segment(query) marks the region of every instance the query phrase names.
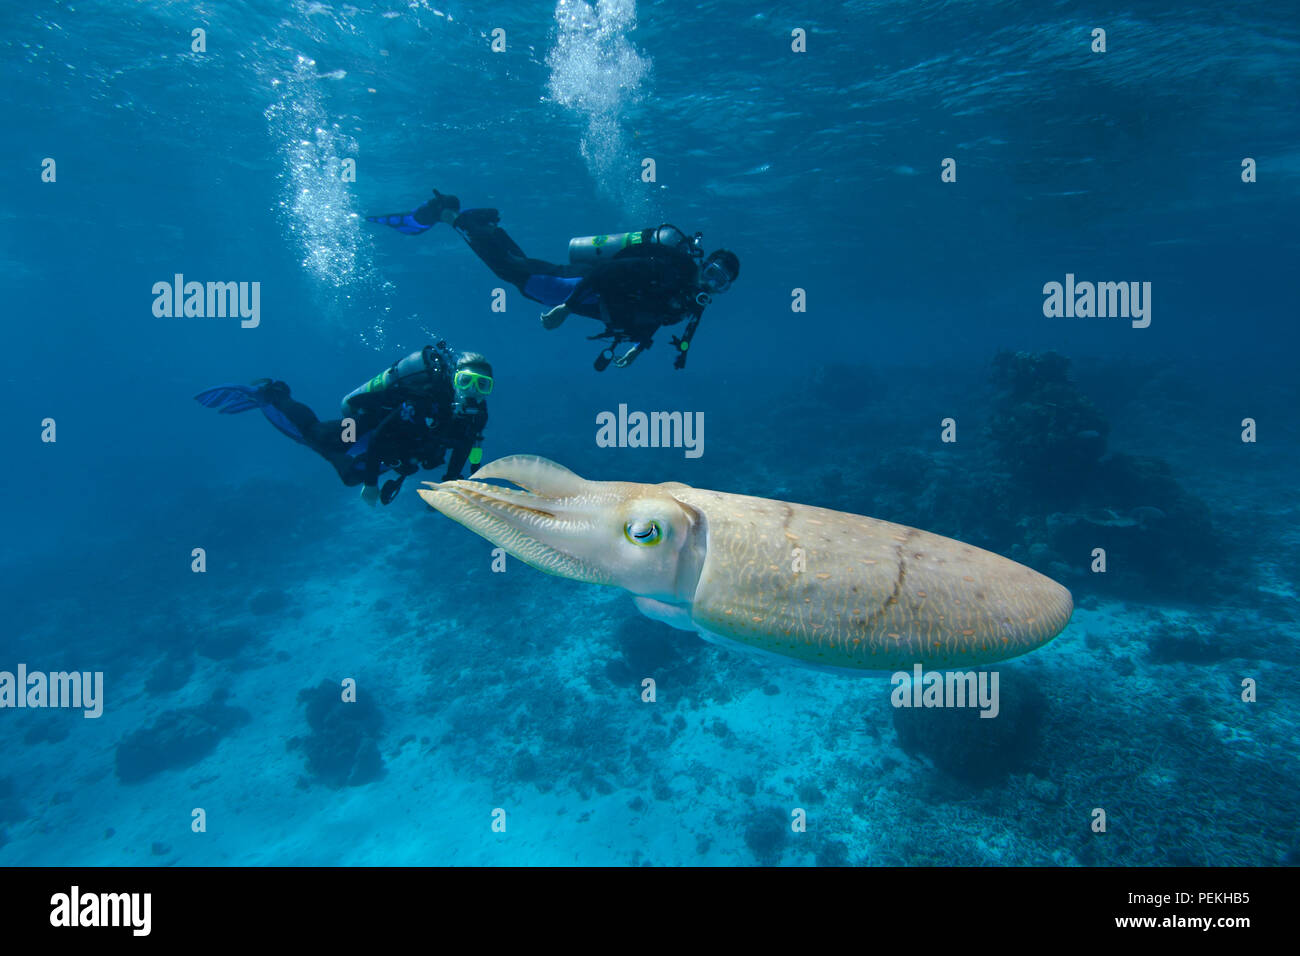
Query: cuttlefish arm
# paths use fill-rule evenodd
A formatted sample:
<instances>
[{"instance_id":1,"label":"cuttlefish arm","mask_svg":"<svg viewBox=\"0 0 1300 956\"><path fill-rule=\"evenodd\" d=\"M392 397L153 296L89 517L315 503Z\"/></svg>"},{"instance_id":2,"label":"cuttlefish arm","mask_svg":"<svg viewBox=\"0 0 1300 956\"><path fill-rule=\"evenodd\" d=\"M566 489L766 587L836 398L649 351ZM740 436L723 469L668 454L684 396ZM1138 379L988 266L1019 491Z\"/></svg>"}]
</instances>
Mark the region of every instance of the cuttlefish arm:
<instances>
[{"instance_id":1,"label":"cuttlefish arm","mask_svg":"<svg viewBox=\"0 0 1300 956\"><path fill-rule=\"evenodd\" d=\"M1064 629L1074 608L1067 588L1016 562L964 543L891 522L799 504L692 488L679 483L651 484L586 480L554 462L531 456L510 456L483 466L473 479L429 484L418 492L432 507L541 571L585 582L621 587L631 592L643 614L716 640L817 666L854 671L975 666L1011 658L1044 645ZM488 483L488 479L509 481L522 491Z\"/></svg>"}]
</instances>

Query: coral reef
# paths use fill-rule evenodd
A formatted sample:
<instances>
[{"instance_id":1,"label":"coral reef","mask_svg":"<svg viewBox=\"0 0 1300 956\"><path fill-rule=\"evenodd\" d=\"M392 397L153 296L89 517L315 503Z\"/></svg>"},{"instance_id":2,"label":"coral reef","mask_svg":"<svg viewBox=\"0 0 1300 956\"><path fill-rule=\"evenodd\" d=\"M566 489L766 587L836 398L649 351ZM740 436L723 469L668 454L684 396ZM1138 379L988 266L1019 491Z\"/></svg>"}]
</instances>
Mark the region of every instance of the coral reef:
<instances>
[{"instance_id":1,"label":"coral reef","mask_svg":"<svg viewBox=\"0 0 1300 956\"><path fill-rule=\"evenodd\" d=\"M176 650L161 659L151 672L145 682L145 690L153 696L181 689L189 681L194 669L194 659L190 654Z\"/></svg>"},{"instance_id":2,"label":"coral reef","mask_svg":"<svg viewBox=\"0 0 1300 956\"><path fill-rule=\"evenodd\" d=\"M27 818L28 814L26 810L15 797L13 792L14 788L12 779L8 777L0 777L0 847L4 846L8 839L6 833L5 824L11 822L19 822Z\"/></svg>"},{"instance_id":3,"label":"coral reef","mask_svg":"<svg viewBox=\"0 0 1300 956\"><path fill-rule=\"evenodd\" d=\"M995 718L981 717L977 707L893 708L893 719L901 747L910 755L926 757L937 767L963 783L973 786L985 786L998 782L1012 772L1026 767L1035 755L1047 709L1047 699L1035 682L1019 669L1010 668L999 671L999 712Z\"/></svg>"},{"instance_id":4,"label":"coral reef","mask_svg":"<svg viewBox=\"0 0 1300 956\"><path fill-rule=\"evenodd\" d=\"M1085 496L1091 487L1099 461L1105 453L1110 426L1096 406L1083 394L1069 377L1069 360L1056 352L1032 353L1003 351L994 356L992 379L996 392L989 430L999 464L1009 472L1012 479L1046 501L1067 505Z\"/></svg>"},{"instance_id":5,"label":"coral reef","mask_svg":"<svg viewBox=\"0 0 1300 956\"><path fill-rule=\"evenodd\" d=\"M641 680L648 677L659 681L670 680L678 688L690 687L696 681L700 642L694 638L683 640L669 628L634 613L620 624L613 643L620 653L605 665L605 674L616 683L639 686Z\"/></svg>"},{"instance_id":6,"label":"coral reef","mask_svg":"<svg viewBox=\"0 0 1300 956\"><path fill-rule=\"evenodd\" d=\"M1209 506L1182 488L1167 463L1153 457L1105 453L1110 424L1069 378L1069 361L1056 353L999 353L995 358L993 380L997 393L989 429L997 466L1008 474L1021 502L1018 541L1022 551L1011 554L1069 582L1073 579L1112 589L1186 595L1206 591L1207 579L1222 560L1222 549L1210 519ZM1106 553L1106 577L1092 574L1091 561L1097 547Z\"/></svg>"},{"instance_id":7,"label":"coral reef","mask_svg":"<svg viewBox=\"0 0 1300 956\"><path fill-rule=\"evenodd\" d=\"M284 590L277 588L273 588L260 591L249 600L249 610L256 615L273 615L284 611L290 604L289 598Z\"/></svg>"},{"instance_id":8,"label":"coral reef","mask_svg":"<svg viewBox=\"0 0 1300 956\"><path fill-rule=\"evenodd\" d=\"M259 637L250 627L243 625L228 625L197 630L193 635L194 649L200 656L214 660L222 661L236 658L247 649L259 643Z\"/></svg>"},{"instance_id":9,"label":"coral reef","mask_svg":"<svg viewBox=\"0 0 1300 956\"><path fill-rule=\"evenodd\" d=\"M288 748L303 751L314 779L330 787L358 786L380 779L384 773L383 761L378 749L378 740L382 730L382 716L369 694L360 694L355 702L344 702L338 682L323 680L319 685L301 690L297 698L305 708L307 721L312 733L306 736L290 738Z\"/></svg>"},{"instance_id":10,"label":"coral reef","mask_svg":"<svg viewBox=\"0 0 1300 956\"><path fill-rule=\"evenodd\" d=\"M137 783L163 771L191 766L213 752L224 737L250 721L251 715L244 709L225 705L225 693L219 691L203 706L167 710L148 726L127 735L116 747L116 774L123 783Z\"/></svg>"},{"instance_id":11,"label":"coral reef","mask_svg":"<svg viewBox=\"0 0 1300 956\"><path fill-rule=\"evenodd\" d=\"M781 863L783 854L791 833L788 812L781 808L771 808L755 813L746 826L744 832L744 841L757 863L763 866L774 866Z\"/></svg>"}]
</instances>

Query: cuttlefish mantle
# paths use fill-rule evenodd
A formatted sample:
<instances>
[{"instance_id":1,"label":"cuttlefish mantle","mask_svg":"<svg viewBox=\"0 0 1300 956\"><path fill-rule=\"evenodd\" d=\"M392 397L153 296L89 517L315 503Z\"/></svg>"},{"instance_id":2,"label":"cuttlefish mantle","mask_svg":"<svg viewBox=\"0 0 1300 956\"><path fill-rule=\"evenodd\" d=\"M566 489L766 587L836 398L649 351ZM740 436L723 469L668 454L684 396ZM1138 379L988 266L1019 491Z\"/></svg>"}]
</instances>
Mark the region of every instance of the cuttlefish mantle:
<instances>
[{"instance_id":1,"label":"cuttlefish mantle","mask_svg":"<svg viewBox=\"0 0 1300 956\"><path fill-rule=\"evenodd\" d=\"M516 455L485 464L473 479L430 483L418 492L428 504L538 570L580 581L626 588L646 615L713 640L815 666L850 671L978 666L1015 657L1045 645L1066 627L1074 607L1069 590L1038 572L998 555L958 541L883 520L794 503L700 489L673 482L658 484L588 480L545 458ZM487 480L507 481L517 487L507 488Z\"/></svg>"}]
</instances>

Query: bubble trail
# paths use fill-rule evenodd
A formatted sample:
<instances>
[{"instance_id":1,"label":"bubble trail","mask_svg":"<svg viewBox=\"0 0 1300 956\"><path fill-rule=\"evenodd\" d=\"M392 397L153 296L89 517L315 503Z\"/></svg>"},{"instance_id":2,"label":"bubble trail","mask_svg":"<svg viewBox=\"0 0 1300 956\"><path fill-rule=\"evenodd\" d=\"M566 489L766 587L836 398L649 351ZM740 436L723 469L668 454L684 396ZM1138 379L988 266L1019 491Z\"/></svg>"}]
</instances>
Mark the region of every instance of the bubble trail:
<instances>
[{"instance_id":1,"label":"bubble trail","mask_svg":"<svg viewBox=\"0 0 1300 956\"><path fill-rule=\"evenodd\" d=\"M628 216L646 216L649 205L645 185L640 182L640 158L633 155L627 132L622 128L621 113L627 106L639 100L652 63L638 52L628 37L636 25L635 0L599 0L593 5L581 0L558 0L555 10L557 29L555 43L548 56L550 96L559 104L583 116L587 124L580 143L581 154L602 193L621 207Z\"/></svg>"}]
</instances>

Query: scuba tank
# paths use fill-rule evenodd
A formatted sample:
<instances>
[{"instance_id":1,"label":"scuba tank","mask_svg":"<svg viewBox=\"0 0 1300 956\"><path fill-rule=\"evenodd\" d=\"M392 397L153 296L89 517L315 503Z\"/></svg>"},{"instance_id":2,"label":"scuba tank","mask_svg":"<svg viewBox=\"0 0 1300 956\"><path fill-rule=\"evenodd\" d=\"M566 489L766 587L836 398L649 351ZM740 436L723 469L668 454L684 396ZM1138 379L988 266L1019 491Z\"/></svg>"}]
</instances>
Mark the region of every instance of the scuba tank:
<instances>
[{"instance_id":1,"label":"scuba tank","mask_svg":"<svg viewBox=\"0 0 1300 956\"><path fill-rule=\"evenodd\" d=\"M689 237L675 226L664 224L657 227L624 233L573 238L569 244L569 260L571 264L607 261L627 249L657 245L683 252L696 258L702 256L702 233Z\"/></svg>"},{"instance_id":2,"label":"scuba tank","mask_svg":"<svg viewBox=\"0 0 1300 956\"><path fill-rule=\"evenodd\" d=\"M399 389L404 392L420 394L433 394L440 385L448 380L456 362L450 358L449 347L441 340L437 345L425 346L422 350L412 353L353 390L344 397L341 404L344 418L352 416L356 410L351 403L353 399L363 394Z\"/></svg>"}]
</instances>

